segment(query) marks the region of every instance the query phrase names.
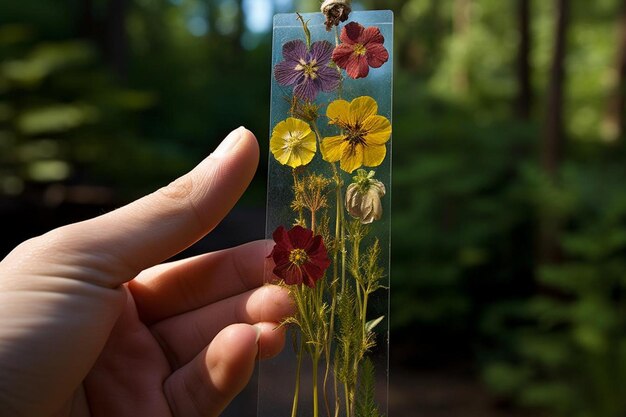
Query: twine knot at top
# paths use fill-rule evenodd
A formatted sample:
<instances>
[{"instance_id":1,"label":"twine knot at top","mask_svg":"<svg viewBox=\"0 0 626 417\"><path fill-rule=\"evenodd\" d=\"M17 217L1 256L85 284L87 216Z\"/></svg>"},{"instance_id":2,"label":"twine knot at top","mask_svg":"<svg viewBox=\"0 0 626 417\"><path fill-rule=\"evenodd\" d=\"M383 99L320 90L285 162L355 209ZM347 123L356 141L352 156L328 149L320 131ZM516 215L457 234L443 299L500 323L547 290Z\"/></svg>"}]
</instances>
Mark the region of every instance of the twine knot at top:
<instances>
[{"instance_id":1,"label":"twine knot at top","mask_svg":"<svg viewBox=\"0 0 626 417\"><path fill-rule=\"evenodd\" d=\"M326 22L325 22L327 31L331 30L333 26L338 26L342 22L346 21L351 11L351 0L325 0L321 7L321 12L326 16Z\"/></svg>"}]
</instances>

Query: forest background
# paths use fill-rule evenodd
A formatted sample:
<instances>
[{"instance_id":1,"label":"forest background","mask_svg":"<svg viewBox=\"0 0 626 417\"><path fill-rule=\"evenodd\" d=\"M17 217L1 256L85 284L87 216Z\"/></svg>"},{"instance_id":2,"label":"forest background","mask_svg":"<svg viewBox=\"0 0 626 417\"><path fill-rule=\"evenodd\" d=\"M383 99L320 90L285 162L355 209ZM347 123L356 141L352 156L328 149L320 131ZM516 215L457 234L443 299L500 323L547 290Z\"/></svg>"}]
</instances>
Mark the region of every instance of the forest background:
<instances>
[{"instance_id":1,"label":"forest background","mask_svg":"<svg viewBox=\"0 0 626 417\"><path fill-rule=\"evenodd\" d=\"M616 0L354 0L355 9L393 9L396 19L393 169L392 330L392 368L398 368L404 385L395 385L392 372L391 407L410 404L410 416L470 416L470 410L458 415L449 407L465 395L479 400L484 407L509 416L521 409L527 415L582 417L623 417L626 413L626 224L626 1ZM256 132L263 154L256 178L243 200L212 236L187 252L192 253L221 248L263 237L271 64L271 26L273 13L319 10L318 0L4 0L0 8L0 257L21 241L54 227L103 213L171 181L206 156L227 132L242 124Z\"/></svg>"}]
</instances>

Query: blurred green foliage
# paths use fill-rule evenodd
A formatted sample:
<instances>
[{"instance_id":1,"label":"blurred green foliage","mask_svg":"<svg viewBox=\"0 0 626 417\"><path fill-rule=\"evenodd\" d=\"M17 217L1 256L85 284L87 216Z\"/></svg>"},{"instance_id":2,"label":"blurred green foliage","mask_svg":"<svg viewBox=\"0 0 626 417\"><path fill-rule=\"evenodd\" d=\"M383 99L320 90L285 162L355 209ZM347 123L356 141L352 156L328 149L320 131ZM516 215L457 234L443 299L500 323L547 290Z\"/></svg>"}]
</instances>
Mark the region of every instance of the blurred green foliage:
<instances>
[{"instance_id":1,"label":"blurred green foliage","mask_svg":"<svg viewBox=\"0 0 626 417\"><path fill-rule=\"evenodd\" d=\"M515 111L520 88L518 61L520 36L517 0L353 0L355 8L392 8L396 14L396 64L394 131L392 325L398 341L412 340L428 354L435 352L474 358L488 386L505 400L568 417L623 417L626 413L626 238L626 146L607 119L607 101L612 94L624 95L617 83L616 58L619 54L619 0L570 0L572 18L567 37L564 118L567 145L555 175L546 174L540 165L550 67L553 58L555 1L530 0L530 75L532 99L528 118ZM267 152L271 12L317 10L318 0L71 0L61 5L55 0L22 0L0 3L0 194L6 199L44 198L46 187L56 184L93 184L114 187L120 200L130 199L170 180L206 155L228 131L242 124L257 132L264 156ZM548 223L557 234L562 256L550 263L541 259L540 225ZM264 205L264 159L247 199L249 204ZM449 360L444 356L418 358L421 363Z\"/></svg>"},{"instance_id":2,"label":"blurred green foliage","mask_svg":"<svg viewBox=\"0 0 626 417\"><path fill-rule=\"evenodd\" d=\"M568 225L561 239L564 255L563 263L537 268L537 288L530 297L511 303L498 302L484 315L483 332L491 335L492 349L484 351L490 354L483 372L487 382L500 394L517 398L521 404L555 410L560 415L582 417L615 417L624 415L626 408L623 386L626 374L626 195L623 190L626 173L622 151L614 155L597 155L570 162L562 168L562 184L556 189L535 173L527 179L534 189L533 198L540 209L550 210L555 220ZM543 203L548 195L560 195L560 205ZM493 346L498 346L498 352L493 351Z\"/></svg>"},{"instance_id":3,"label":"blurred green foliage","mask_svg":"<svg viewBox=\"0 0 626 417\"><path fill-rule=\"evenodd\" d=\"M0 26L0 192L9 195L19 195L26 192L28 187L62 181L71 182L81 181L84 175L91 174L91 179L102 175L103 180L122 187L139 185L129 173L133 172L144 178L163 178L153 164L167 161L163 165L171 167L171 171L164 173L171 175L182 167L175 154L146 145L132 125L132 119L141 111L153 106L155 99L154 94L121 86L103 66L94 44L80 39L46 40L36 28L26 22ZM141 153L146 155L142 165ZM120 169L126 172L120 178Z\"/></svg>"}]
</instances>

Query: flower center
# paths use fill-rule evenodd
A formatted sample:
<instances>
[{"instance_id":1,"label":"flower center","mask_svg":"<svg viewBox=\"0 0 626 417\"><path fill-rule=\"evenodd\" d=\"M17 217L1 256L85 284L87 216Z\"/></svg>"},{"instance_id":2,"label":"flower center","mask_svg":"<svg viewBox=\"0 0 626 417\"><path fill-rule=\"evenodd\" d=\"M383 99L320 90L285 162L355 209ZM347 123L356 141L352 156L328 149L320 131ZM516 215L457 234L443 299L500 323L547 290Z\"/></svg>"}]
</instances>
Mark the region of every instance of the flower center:
<instances>
[{"instance_id":1,"label":"flower center","mask_svg":"<svg viewBox=\"0 0 626 417\"><path fill-rule=\"evenodd\" d=\"M354 45L354 53L359 56L365 55L367 53L367 49L366 48L363 44L358 43Z\"/></svg>"},{"instance_id":2,"label":"flower center","mask_svg":"<svg viewBox=\"0 0 626 417\"><path fill-rule=\"evenodd\" d=\"M309 258L305 250L301 249L297 248L299 249L293 249L290 253L289 257L289 261L293 264L297 266L301 266L302 265L309 260Z\"/></svg>"},{"instance_id":3,"label":"flower center","mask_svg":"<svg viewBox=\"0 0 626 417\"><path fill-rule=\"evenodd\" d=\"M290 152L294 148L298 146L299 146L302 141L302 136L299 132L293 133L295 132L289 132L289 136L285 138L285 146Z\"/></svg>"},{"instance_id":4,"label":"flower center","mask_svg":"<svg viewBox=\"0 0 626 417\"><path fill-rule=\"evenodd\" d=\"M357 124L349 127L346 131L346 139L351 146L360 145L366 145L366 141L365 141L364 137L367 132L357 123Z\"/></svg>"},{"instance_id":5,"label":"flower center","mask_svg":"<svg viewBox=\"0 0 626 417\"><path fill-rule=\"evenodd\" d=\"M304 59L300 59L299 64L294 69L298 71L303 71L306 78L316 79L318 77L317 72L319 68L315 59L314 59L307 63Z\"/></svg>"}]
</instances>

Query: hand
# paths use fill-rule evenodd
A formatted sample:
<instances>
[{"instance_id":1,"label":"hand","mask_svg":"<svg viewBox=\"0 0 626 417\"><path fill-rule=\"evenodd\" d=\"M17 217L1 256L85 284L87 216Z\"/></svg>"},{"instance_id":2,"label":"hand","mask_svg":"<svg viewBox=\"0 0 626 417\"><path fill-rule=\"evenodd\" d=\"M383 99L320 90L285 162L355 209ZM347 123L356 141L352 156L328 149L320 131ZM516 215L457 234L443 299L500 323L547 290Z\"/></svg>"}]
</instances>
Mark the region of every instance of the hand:
<instances>
[{"instance_id":1,"label":"hand","mask_svg":"<svg viewBox=\"0 0 626 417\"><path fill-rule=\"evenodd\" d=\"M243 127L230 134L215 151L193 170L164 188L129 205L97 218L57 229L21 244L0 263L0 416L119 416L148 417L175 416L216 416L248 382L258 356L268 357L277 354L284 344L284 330L276 328L278 322L293 311L288 294L278 286L264 285L265 257L271 249L267 242L261 241L168 264L156 265L190 245L212 230L233 206L250 182L258 165L259 150L254 136ZM258 343L259 337L264 350L259 354Z\"/></svg>"}]
</instances>

